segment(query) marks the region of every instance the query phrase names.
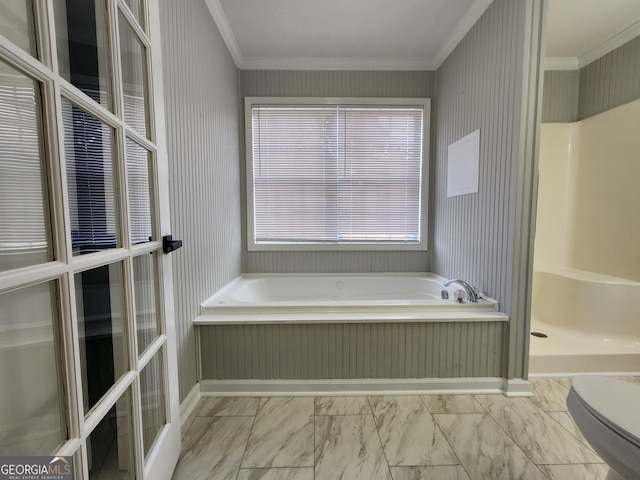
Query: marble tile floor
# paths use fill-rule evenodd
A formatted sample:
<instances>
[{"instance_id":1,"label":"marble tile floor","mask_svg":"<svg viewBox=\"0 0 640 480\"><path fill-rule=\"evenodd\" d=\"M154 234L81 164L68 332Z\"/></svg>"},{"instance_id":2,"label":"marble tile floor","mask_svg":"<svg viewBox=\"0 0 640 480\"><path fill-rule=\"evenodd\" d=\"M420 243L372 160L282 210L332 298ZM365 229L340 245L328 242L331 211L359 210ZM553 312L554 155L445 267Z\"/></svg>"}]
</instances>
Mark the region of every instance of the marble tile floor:
<instances>
[{"instance_id":1,"label":"marble tile floor","mask_svg":"<svg viewBox=\"0 0 640 480\"><path fill-rule=\"evenodd\" d=\"M234 480L374 480L378 479L393 480L517 480L604 480L609 470L579 432L567 410L565 400L570 388L570 378L531 378L533 398L508 398L502 395L449 395L336 397L203 398L183 427L183 448L173 480L225 479ZM640 383L640 377L622 377L626 381Z\"/></svg>"}]
</instances>

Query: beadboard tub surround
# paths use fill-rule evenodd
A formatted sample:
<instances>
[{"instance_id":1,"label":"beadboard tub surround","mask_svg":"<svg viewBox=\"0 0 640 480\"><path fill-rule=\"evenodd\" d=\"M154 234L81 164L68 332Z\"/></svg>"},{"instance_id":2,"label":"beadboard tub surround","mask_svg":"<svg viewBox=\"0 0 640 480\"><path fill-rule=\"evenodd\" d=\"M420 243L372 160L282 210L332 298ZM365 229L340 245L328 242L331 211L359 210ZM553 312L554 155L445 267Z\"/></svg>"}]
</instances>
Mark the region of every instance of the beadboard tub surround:
<instances>
[{"instance_id":1,"label":"beadboard tub surround","mask_svg":"<svg viewBox=\"0 0 640 480\"><path fill-rule=\"evenodd\" d=\"M478 304L457 304L451 295L459 286L443 287L444 278L433 274L392 274L262 275L243 275L202 304L200 315L195 320L200 350L200 374L202 395L364 394L378 392L439 392L443 393L500 392L516 396L529 396L528 381L521 385L504 378L504 350L509 320L494 299L482 298ZM367 288L387 285L387 295ZM449 301L440 298L441 289L451 290ZM282 292L289 292L289 298L279 297ZM345 297L343 291L351 291L351 297ZM314 288L299 289L305 284ZM270 284L276 276L281 280Z\"/></svg>"}]
</instances>

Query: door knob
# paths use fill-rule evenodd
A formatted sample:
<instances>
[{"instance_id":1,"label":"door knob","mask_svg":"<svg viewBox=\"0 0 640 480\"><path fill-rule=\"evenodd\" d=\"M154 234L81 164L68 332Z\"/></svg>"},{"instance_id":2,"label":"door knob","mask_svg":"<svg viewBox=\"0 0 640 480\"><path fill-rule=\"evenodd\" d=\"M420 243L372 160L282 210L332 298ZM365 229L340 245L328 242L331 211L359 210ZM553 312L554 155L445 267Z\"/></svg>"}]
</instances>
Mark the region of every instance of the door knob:
<instances>
[{"instance_id":1,"label":"door knob","mask_svg":"<svg viewBox=\"0 0 640 480\"><path fill-rule=\"evenodd\" d=\"M173 240L171 235L167 235L163 237L163 251L166 255L167 254L181 248L183 243L182 240Z\"/></svg>"}]
</instances>

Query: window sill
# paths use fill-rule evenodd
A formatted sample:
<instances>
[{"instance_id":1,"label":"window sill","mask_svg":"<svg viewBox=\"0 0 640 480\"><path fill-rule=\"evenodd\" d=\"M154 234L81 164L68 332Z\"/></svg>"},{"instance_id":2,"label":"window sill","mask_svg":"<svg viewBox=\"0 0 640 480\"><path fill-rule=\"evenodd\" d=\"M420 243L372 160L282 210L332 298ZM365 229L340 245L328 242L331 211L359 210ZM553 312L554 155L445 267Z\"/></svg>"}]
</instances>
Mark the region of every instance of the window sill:
<instances>
[{"instance_id":1,"label":"window sill","mask_svg":"<svg viewBox=\"0 0 640 480\"><path fill-rule=\"evenodd\" d=\"M414 243L393 243L383 244L361 243L344 243L340 244L336 243L258 243L250 242L247 247L248 251L280 251L284 252L307 251L428 251L426 242Z\"/></svg>"}]
</instances>

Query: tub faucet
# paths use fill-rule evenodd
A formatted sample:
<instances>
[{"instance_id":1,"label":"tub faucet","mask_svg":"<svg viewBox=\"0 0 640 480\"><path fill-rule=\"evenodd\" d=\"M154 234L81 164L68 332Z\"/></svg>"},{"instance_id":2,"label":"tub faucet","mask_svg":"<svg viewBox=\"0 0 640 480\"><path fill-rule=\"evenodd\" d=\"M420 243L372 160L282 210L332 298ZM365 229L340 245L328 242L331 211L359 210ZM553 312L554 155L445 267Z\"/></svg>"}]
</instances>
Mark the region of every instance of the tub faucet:
<instances>
[{"instance_id":1,"label":"tub faucet","mask_svg":"<svg viewBox=\"0 0 640 480\"><path fill-rule=\"evenodd\" d=\"M444 286L448 286L453 283L457 283L463 287L467 295L467 303L478 303L478 298L475 289L466 282L460 279L450 279L444 282Z\"/></svg>"}]
</instances>

